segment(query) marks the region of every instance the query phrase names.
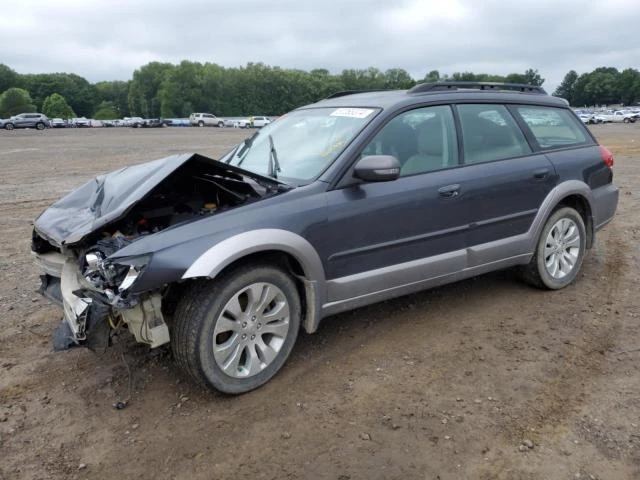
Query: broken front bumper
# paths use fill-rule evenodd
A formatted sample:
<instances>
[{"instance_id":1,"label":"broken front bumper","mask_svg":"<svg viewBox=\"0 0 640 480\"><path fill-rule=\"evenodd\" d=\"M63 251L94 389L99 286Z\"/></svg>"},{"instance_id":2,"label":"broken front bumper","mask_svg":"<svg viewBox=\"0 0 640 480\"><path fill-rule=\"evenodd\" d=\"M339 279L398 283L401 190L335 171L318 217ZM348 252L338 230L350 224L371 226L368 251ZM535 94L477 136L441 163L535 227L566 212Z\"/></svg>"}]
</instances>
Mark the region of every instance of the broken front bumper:
<instances>
[{"instance_id":1,"label":"broken front bumper","mask_svg":"<svg viewBox=\"0 0 640 480\"><path fill-rule=\"evenodd\" d=\"M111 331L121 324L125 324L138 342L147 344L154 348L169 342L169 331L162 314L162 296L158 293L151 293L141 296L133 301L124 302L118 297L109 296L102 292L92 289L79 270L77 258L56 252L35 255L35 262L43 272L41 276L42 285L39 292L55 303L62 306L64 316L62 325L55 331L54 350L65 349L75 345L82 345L94 349L104 348L108 345Z\"/></svg>"}]
</instances>

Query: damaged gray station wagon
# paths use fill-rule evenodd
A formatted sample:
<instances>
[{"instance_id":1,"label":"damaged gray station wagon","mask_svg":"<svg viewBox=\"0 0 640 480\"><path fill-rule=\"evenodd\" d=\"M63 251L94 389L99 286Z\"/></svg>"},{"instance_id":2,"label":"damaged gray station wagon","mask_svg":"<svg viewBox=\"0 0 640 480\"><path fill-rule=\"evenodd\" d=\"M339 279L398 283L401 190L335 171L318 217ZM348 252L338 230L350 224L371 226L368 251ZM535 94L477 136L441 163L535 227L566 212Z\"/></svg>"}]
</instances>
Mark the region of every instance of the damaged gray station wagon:
<instances>
[{"instance_id":1,"label":"damaged gray station wagon","mask_svg":"<svg viewBox=\"0 0 640 480\"><path fill-rule=\"evenodd\" d=\"M507 267L518 267L529 282L545 289L562 289L576 278L586 251L593 245L596 231L613 219L619 192L612 182L613 156L596 140L563 100L549 96L541 88L524 85L452 82L419 85L407 91L343 92L294 111L269 124L216 161L196 154L176 155L99 176L66 196L41 214L34 223L32 249L43 271L41 293L63 305L64 319L54 338L57 350L74 345L105 348L116 330L125 325L138 341L154 347L170 342L177 362L199 383L226 393L245 393L265 383L281 369L292 349L300 328L313 333L325 316Z\"/></svg>"}]
</instances>

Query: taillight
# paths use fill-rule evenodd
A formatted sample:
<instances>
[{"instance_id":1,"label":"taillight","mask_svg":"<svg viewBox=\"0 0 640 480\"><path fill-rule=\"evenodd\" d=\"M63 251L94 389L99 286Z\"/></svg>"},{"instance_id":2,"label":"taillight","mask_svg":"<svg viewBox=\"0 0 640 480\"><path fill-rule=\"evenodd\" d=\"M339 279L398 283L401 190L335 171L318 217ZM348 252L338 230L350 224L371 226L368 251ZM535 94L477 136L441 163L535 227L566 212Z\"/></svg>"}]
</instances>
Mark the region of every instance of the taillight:
<instances>
[{"instance_id":1,"label":"taillight","mask_svg":"<svg viewBox=\"0 0 640 480\"><path fill-rule=\"evenodd\" d=\"M603 146L599 146L601 157L606 166L610 168L613 168L614 163L614 159L613 155L607 148Z\"/></svg>"}]
</instances>

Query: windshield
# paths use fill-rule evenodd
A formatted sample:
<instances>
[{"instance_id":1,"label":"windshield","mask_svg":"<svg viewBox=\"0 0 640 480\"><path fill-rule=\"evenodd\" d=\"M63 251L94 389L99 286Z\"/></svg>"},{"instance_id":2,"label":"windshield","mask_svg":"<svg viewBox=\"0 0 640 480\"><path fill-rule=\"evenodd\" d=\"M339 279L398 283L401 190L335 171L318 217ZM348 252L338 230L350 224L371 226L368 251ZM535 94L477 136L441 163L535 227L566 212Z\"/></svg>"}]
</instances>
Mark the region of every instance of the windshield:
<instances>
[{"instance_id":1,"label":"windshield","mask_svg":"<svg viewBox=\"0 0 640 480\"><path fill-rule=\"evenodd\" d=\"M342 151L374 116L377 110L372 108L317 108L294 111L265 126L221 160L252 172L271 177L293 185L302 185L308 183L315 178L331 164Z\"/></svg>"}]
</instances>

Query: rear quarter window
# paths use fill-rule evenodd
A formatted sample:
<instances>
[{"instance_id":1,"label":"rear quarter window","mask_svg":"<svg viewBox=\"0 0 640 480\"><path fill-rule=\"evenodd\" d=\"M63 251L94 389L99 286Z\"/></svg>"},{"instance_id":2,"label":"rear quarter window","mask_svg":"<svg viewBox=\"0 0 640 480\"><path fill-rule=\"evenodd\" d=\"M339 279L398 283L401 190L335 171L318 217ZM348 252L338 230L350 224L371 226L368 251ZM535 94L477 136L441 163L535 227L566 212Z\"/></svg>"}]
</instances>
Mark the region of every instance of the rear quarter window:
<instances>
[{"instance_id":1,"label":"rear quarter window","mask_svg":"<svg viewBox=\"0 0 640 480\"><path fill-rule=\"evenodd\" d=\"M593 143L581 122L572 112L561 108L530 106L519 106L515 108L522 119L526 123L539 145L543 149L550 149L584 145Z\"/></svg>"}]
</instances>

